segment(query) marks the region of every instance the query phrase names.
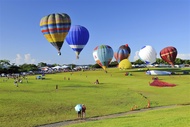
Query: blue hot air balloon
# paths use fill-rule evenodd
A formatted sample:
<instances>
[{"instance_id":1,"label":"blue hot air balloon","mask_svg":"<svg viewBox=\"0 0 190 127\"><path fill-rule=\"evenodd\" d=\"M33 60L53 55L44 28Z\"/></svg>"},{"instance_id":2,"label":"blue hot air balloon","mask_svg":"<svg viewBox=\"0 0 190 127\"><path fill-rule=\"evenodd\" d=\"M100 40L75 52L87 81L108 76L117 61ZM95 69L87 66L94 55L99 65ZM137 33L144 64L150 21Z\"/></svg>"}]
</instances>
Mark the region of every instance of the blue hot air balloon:
<instances>
[{"instance_id":1,"label":"blue hot air balloon","mask_svg":"<svg viewBox=\"0 0 190 127\"><path fill-rule=\"evenodd\" d=\"M113 57L113 50L110 46L106 45L102 45L98 46L94 49L93 54L94 59L98 65L99 64L106 72L106 69L110 63Z\"/></svg>"},{"instance_id":2,"label":"blue hot air balloon","mask_svg":"<svg viewBox=\"0 0 190 127\"><path fill-rule=\"evenodd\" d=\"M117 62L119 63L124 59L128 59L131 51L130 46L129 48L128 44L124 45L121 45L117 51L117 52L114 53L114 56Z\"/></svg>"},{"instance_id":3,"label":"blue hot air balloon","mask_svg":"<svg viewBox=\"0 0 190 127\"><path fill-rule=\"evenodd\" d=\"M89 33L87 29L83 26L79 25L74 25L76 26L72 26L69 31L68 35L66 36L66 40L69 45L73 50L76 54L78 60L79 56L80 52L81 52L87 43L89 39Z\"/></svg>"}]
</instances>

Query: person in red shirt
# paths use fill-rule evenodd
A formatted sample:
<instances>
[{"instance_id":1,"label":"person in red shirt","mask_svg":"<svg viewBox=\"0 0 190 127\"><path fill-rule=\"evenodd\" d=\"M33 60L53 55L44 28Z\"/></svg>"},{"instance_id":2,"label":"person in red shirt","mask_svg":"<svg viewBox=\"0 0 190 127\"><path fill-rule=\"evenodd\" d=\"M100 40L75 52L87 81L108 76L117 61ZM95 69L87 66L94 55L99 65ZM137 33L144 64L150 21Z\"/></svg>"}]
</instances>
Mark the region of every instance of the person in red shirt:
<instances>
[{"instance_id":1,"label":"person in red shirt","mask_svg":"<svg viewBox=\"0 0 190 127\"><path fill-rule=\"evenodd\" d=\"M82 118L85 118L86 116L86 107L83 103L82 105Z\"/></svg>"}]
</instances>

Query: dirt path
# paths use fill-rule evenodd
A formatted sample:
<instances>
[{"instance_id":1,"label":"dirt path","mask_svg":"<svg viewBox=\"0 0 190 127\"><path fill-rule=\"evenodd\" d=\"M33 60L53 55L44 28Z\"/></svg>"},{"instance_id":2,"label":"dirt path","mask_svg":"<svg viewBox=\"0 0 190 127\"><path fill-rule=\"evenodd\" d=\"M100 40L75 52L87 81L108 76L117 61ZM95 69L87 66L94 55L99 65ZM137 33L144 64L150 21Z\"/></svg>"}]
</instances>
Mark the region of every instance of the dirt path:
<instances>
[{"instance_id":1,"label":"dirt path","mask_svg":"<svg viewBox=\"0 0 190 127\"><path fill-rule=\"evenodd\" d=\"M116 118L116 117L128 115L137 113L142 112L153 110L161 109L170 108L177 106L178 105L170 105L168 106L163 106L150 108L137 110L125 112L114 114L102 116L93 117L84 119L78 119L63 121L58 122L54 123L48 124L37 126L38 127L56 127L65 126L71 124L75 124L84 122L89 121L93 121L105 119L112 118Z\"/></svg>"}]
</instances>

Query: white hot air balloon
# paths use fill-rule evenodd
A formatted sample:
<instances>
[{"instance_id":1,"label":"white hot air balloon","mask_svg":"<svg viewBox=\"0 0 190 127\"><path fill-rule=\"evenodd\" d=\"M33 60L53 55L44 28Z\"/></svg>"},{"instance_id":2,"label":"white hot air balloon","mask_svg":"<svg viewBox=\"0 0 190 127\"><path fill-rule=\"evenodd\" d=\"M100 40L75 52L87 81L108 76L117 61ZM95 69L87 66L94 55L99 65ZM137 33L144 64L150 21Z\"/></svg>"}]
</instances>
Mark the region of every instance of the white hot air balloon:
<instances>
[{"instance_id":1,"label":"white hot air balloon","mask_svg":"<svg viewBox=\"0 0 190 127\"><path fill-rule=\"evenodd\" d=\"M139 54L140 59L146 63L147 64L154 64L152 63L156 62L156 58L157 54L155 49L151 46L149 45L145 45L147 46L144 46L140 49Z\"/></svg>"}]
</instances>

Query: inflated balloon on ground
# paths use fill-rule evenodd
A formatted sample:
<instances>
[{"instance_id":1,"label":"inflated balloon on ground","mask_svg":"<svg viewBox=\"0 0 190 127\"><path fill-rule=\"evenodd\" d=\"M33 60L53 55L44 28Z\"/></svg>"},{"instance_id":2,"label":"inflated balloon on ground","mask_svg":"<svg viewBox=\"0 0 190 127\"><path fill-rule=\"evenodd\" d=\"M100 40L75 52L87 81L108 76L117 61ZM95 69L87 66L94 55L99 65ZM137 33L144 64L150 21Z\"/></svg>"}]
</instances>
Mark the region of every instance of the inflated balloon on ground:
<instances>
[{"instance_id":1,"label":"inflated balloon on ground","mask_svg":"<svg viewBox=\"0 0 190 127\"><path fill-rule=\"evenodd\" d=\"M110 46L106 45L99 45L101 46L97 46L94 50L93 53L93 57L97 64L99 64L105 71L106 69L110 63L113 57L113 50Z\"/></svg>"},{"instance_id":2,"label":"inflated balloon on ground","mask_svg":"<svg viewBox=\"0 0 190 127\"><path fill-rule=\"evenodd\" d=\"M174 64L177 54L177 49L176 48L172 46L170 46L163 48L160 52L160 57L165 61L173 66L174 66Z\"/></svg>"},{"instance_id":3,"label":"inflated balloon on ground","mask_svg":"<svg viewBox=\"0 0 190 127\"><path fill-rule=\"evenodd\" d=\"M156 62L156 58L157 54L155 49L151 46L149 45L145 45L147 46L144 46L140 49L139 54L140 59L146 63L147 64L154 64L152 63Z\"/></svg>"},{"instance_id":4,"label":"inflated balloon on ground","mask_svg":"<svg viewBox=\"0 0 190 127\"><path fill-rule=\"evenodd\" d=\"M131 51L130 46L129 48L128 44L124 45L121 45L117 51L117 52L114 53L114 56L117 62L120 63L120 61L122 61L124 59L128 59L130 55Z\"/></svg>"},{"instance_id":5,"label":"inflated balloon on ground","mask_svg":"<svg viewBox=\"0 0 190 127\"><path fill-rule=\"evenodd\" d=\"M131 63L128 59L125 59L121 61L118 66L119 69L128 69L132 68L132 64Z\"/></svg>"}]
</instances>

